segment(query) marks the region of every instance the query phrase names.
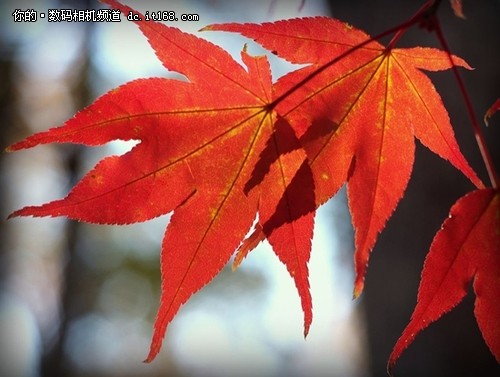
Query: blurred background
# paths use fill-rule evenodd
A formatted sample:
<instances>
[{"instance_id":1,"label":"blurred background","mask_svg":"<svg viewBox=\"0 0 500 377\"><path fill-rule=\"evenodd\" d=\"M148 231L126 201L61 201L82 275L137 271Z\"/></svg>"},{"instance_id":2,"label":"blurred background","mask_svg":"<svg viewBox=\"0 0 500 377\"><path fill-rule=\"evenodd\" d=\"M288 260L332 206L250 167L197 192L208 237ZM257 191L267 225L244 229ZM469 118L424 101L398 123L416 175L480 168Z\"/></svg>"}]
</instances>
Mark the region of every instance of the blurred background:
<instances>
[{"instance_id":1,"label":"blurred background","mask_svg":"<svg viewBox=\"0 0 500 377\"><path fill-rule=\"evenodd\" d=\"M296 290L289 275L265 243L252 253L235 273L228 267L183 307L170 326L160 354L152 364L141 363L147 353L159 297L159 250L168 215L146 223L120 227L87 225L60 218L18 218L5 221L9 213L26 205L39 204L62 197L102 156L125 153L132 145L114 142L102 148L83 148L67 145L51 145L0 156L0 377L222 376L386 376L385 367L391 349L409 319L415 303L422 264L433 237L454 202L473 188L462 175L418 143L415 167L406 195L381 235L372 255L363 296L355 301L351 301L353 236L344 190L319 210L309 267L315 317L307 341L302 338L302 315ZM97 9L103 6L95 1L5 1L0 2L0 145L1 149L33 133L58 125L107 91L136 77L176 76L165 71L137 27L129 21L96 23L50 22L38 16L36 22L14 22L14 9L45 12L49 9ZM329 15L345 21L373 35L404 21L422 5L423 1L355 0L345 1L195 0L187 1L126 1L141 12L163 10L199 14L199 21L170 23L192 34L207 24L218 22L258 22L313 15ZM473 315L474 298L471 291L463 303L422 333L401 358L395 370L396 376L498 376L500 369L484 344ZM445 1L439 12L452 50L476 68L471 72L462 72L479 118L500 95L499 0L464 3L466 21L456 18ZM488 181L462 101L450 73L430 74L448 108L461 149L483 180ZM249 53L263 54L264 50L237 35L205 32L197 34L225 47L237 60L244 43L249 43ZM402 39L400 46L439 46L431 34L415 28ZM498 168L500 158L498 118L494 118L485 133ZM294 67L271 56L274 80Z\"/></svg>"}]
</instances>

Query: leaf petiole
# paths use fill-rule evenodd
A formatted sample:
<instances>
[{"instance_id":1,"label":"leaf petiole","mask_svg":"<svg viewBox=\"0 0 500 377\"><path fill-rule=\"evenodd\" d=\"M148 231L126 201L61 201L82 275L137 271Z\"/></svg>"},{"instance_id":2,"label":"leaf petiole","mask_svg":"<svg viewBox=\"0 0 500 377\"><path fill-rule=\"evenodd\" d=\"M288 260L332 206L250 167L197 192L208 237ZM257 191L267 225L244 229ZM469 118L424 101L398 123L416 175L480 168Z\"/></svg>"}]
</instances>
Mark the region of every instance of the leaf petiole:
<instances>
[{"instance_id":1,"label":"leaf petiole","mask_svg":"<svg viewBox=\"0 0 500 377\"><path fill-rule=\"evenodd\" d=\"M476 116L469 96L464 83L460 75L456 66L453 62L449 46L445 38L439 21L437 17L434 17L434 30L441 45L447 54L452 66L452 70L465 103L470 120L473 127L474 134L491 183L493 188L498 189L500 186L499 178L492 159L483 133Z\"/></svg>"}]
</instances>

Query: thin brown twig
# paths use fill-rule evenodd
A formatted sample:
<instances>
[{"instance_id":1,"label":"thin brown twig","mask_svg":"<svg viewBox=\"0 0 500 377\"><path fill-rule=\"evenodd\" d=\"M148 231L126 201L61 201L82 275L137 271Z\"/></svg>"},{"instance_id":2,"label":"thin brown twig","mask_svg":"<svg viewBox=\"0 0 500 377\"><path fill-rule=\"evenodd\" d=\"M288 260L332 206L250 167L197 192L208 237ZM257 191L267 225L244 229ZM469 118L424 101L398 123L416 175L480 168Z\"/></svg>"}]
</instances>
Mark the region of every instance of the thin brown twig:
<instances>
[{"instance_id":1,"label":"thin brown twig","mask_svg":"<svg viewBox=\"0 0 500 377\"><path fill-rule=\"evenodd\" d=\"M456 66L453 61L449 46L445 38L438 18L435 15L434 20L434 30L441 45L447 54L452 65L452 69L460 91L464 100L478 146L488 174L492 187L496 189L500 187L498 175L486 143L486 139L477 119L473 106L463 81Z\"/></svg>"}]
</instances>

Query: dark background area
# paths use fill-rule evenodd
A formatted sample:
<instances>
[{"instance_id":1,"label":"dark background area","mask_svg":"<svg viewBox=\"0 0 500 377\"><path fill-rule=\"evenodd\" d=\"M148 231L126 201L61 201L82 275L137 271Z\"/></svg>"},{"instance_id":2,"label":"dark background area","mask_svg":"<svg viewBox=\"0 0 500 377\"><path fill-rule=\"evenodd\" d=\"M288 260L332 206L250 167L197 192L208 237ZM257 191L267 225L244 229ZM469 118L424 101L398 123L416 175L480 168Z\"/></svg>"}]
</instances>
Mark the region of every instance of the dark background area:
<instances>
[{"instance_id":1,"label":"dark background area","mask_svg":"<svg viewBox=\"0 0 500 377\"><path fill-rule=\"evenodd\" d=\"M412 176L405 195L376 244L370 260L363 297L364 310L366 315L372 372L374 376L382 376L389 355L395 342L408 322L415 305L422 266L433 237L448 214L451 206L457 199L474 188L457 170L417 142L416 159ZM469 293L457 307L423 331L403 354L394 370L395 376L498 376L500 369L483 340L473 314L474 296L470 286ZM438 12L444 32L452 52L466 60L475 70L461 72L478 118L482 120L483 115L500 95L500 22L500 1L467 1L463 3L466 21L455 17L447 1L443 1ZM329 1L333 17L347 21L373 35L402 22L422 5L422 1L354 1ZM467 112L451 72L429 73L449 113L461 150L483 181L490 184L477 146ZM422 29L414 28L401 40L400 47L421 45L440 48L436 36ZM483 127L497 170L500 165L500 131L497 119L493 119L488 128Z\"/></svg>"}]
</instances>

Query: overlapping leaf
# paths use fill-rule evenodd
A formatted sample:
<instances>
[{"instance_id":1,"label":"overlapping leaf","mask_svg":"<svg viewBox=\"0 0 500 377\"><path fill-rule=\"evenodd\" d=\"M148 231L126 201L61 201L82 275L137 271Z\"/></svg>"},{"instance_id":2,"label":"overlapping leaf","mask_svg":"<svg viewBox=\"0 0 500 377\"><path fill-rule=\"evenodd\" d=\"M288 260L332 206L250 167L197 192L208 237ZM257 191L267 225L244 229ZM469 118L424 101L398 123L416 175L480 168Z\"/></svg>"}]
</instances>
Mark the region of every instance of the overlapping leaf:
<instances>
[{"instance_id":1,"label":"overlapping leaf","mask_svg":"<svg viewBox=\"0 0 500 377\"><path fill-rule=\"evenodd\" d=\"M246 70L222 49L206 41L159 23L138 20L137 24L166 68L184 74L188 82L159 78L135 80L109 92L61 126L32 136L11 146L12 151L52 142L70 142L93 146L116 140L140 140L139 144L123 156L114 156L104 159L73 188L66 198L35 207L27 207L15 212L10 216L66 216L73 219L104 224L124 224L147 220L174 210L163 241L161 258L162 286L161 301L148 360L152 360L158 352L168 324L185 301L208 282L222 269L251 226L258 212L265 233L279 258L284 262L295 281L300 294L305 315L305 333L313 319L307 269L313 228L314 191L312 174L298 140L289 124L269 108L273 95L270 68L266 57L251 57L243 50L242 57ZM127 14L132 9L110 0L107 3Z\"/></svg>"},{"instance_id":2,"label":"overlapping leaf","mask_svg":"<svg viewBox=\"0 0 500 377\"><path fill-rule=\"evenodd\" d=\"M312 305L309 290L307 263L309 258L315 209L331 197L347 182L349 202L356 234L355 265L356 269L355 296L361 293L370 251L405 190L414 163L414 137L456 167L478 187L483 186L458 149L446 110L434 87L422 70L436 71L450 69L452 62L445 52L429 48L386 48L363 32L337 20L316 17L261 24L231 24L210 26L205 29L237 32L254 39L266 48L291 62L310 65L281 77L273 86L268 62L265 57L253 57L242 50L243 67L217 46L176 29L154 22L136 21L166 69L184 74L188 81L157 78L132 81L108 93L61 126L32 136L10 147L12 151L42 144L71 142L95 147L116 139L141 141L129 153L104 159L73 188L66 198L36 207L25 207L10 216L62 216L95 223L124 224L147 220L174 211L163 241L161 254L162 294L148 361L156 357L168 325L182 304L219 272L239 245L240 249L235 265L260 241L267 238L276 254L286 266L298 289L305 317L305 335L312 321ZM458 252L462 259L473 259L479 269L472 271L466 262L462 280L475 276L475 287L479 302L476 314L486 340L497 356L499 336L491 326L487 310L498 312L498 307L483 308L489 302L478 298L498 291L498 286L491 287L493 267L484 262L499 243L495 237L480 257L471 257L471 251L456 251L456 243L447 253ZM458 227L468 246L477 247L480 237L479 223L491 227L495 220L493 208L498 208L498 193L480 189L451 210L453 215L462 213L472 205L485 205L475 224L463 220L450 223L450 228ZM423 305L432 310L416 317L435 319L455 304L453 300L437 308L419 301L418 310ZM444 294L439 288L423 288L422 301ZM127 15L132 9L112 0L107 2ZM241 243L256 217L258 221L251 236ZM462 59L453 56L453 64L469 68ZM440 268L428 267L432 271L427 276L441 276ZM436 239L450 237L451 231L444 231ZM455 263L446 257L437 257L438 262ZM472 239L466 234L465 227L471 228ZM410 323L419 331L424 327ZM456 289L455 299L463 293Z\"/></svg>"},{"instance_id":3,"label":"overlapping leaf","mask_svg":"<svg viewBox=\"0 0 500 377\"><path fill-rule=\"evenodd\" d=\"M437 71L451 68L449 57L445 52L430 48L410 48L406 49L386 48L376 41L370 41L369 36L345 23L329 18L315 17L260 24L226 24L210 26L204 29L236 32L253 39L267 49L293 63L312 64L307 67L284 76L276 85L277 96L280 100L275 109L288 120L301 140L313 170L317 205L321 204L333 196L344 183L348 181L348 197L355 230L355 264L356 268L355 297L361 293L369 255L377 237L402 196L409 180L414 160L414 136L427 147L459 169L479 188L482 184L459 150L446 110L433 85L421 70ZM461 58L453 57L454 64L470 68Z\"/></svg>"},{"instance_id":4,"label":"overlapping leaf","mask_svg":"<svg viewBox=\"0 0 500 377\"><path fill-rule=\"evenodd\" d=\"M484 189L472 192L458 200L451 209L449 217L443 224L433 241L422 272L422 278L418 293L417 304L410 321L395 346L389 360L389 371L403 351L411 344L418 333L458 304L466 294L468 285L472 280L474 292L476 296L474 313L484 340L500 363L500 327L498 323L500 316L500 304L498 300L500 288L500 190Z\"/></svg>"}]
</instances>

